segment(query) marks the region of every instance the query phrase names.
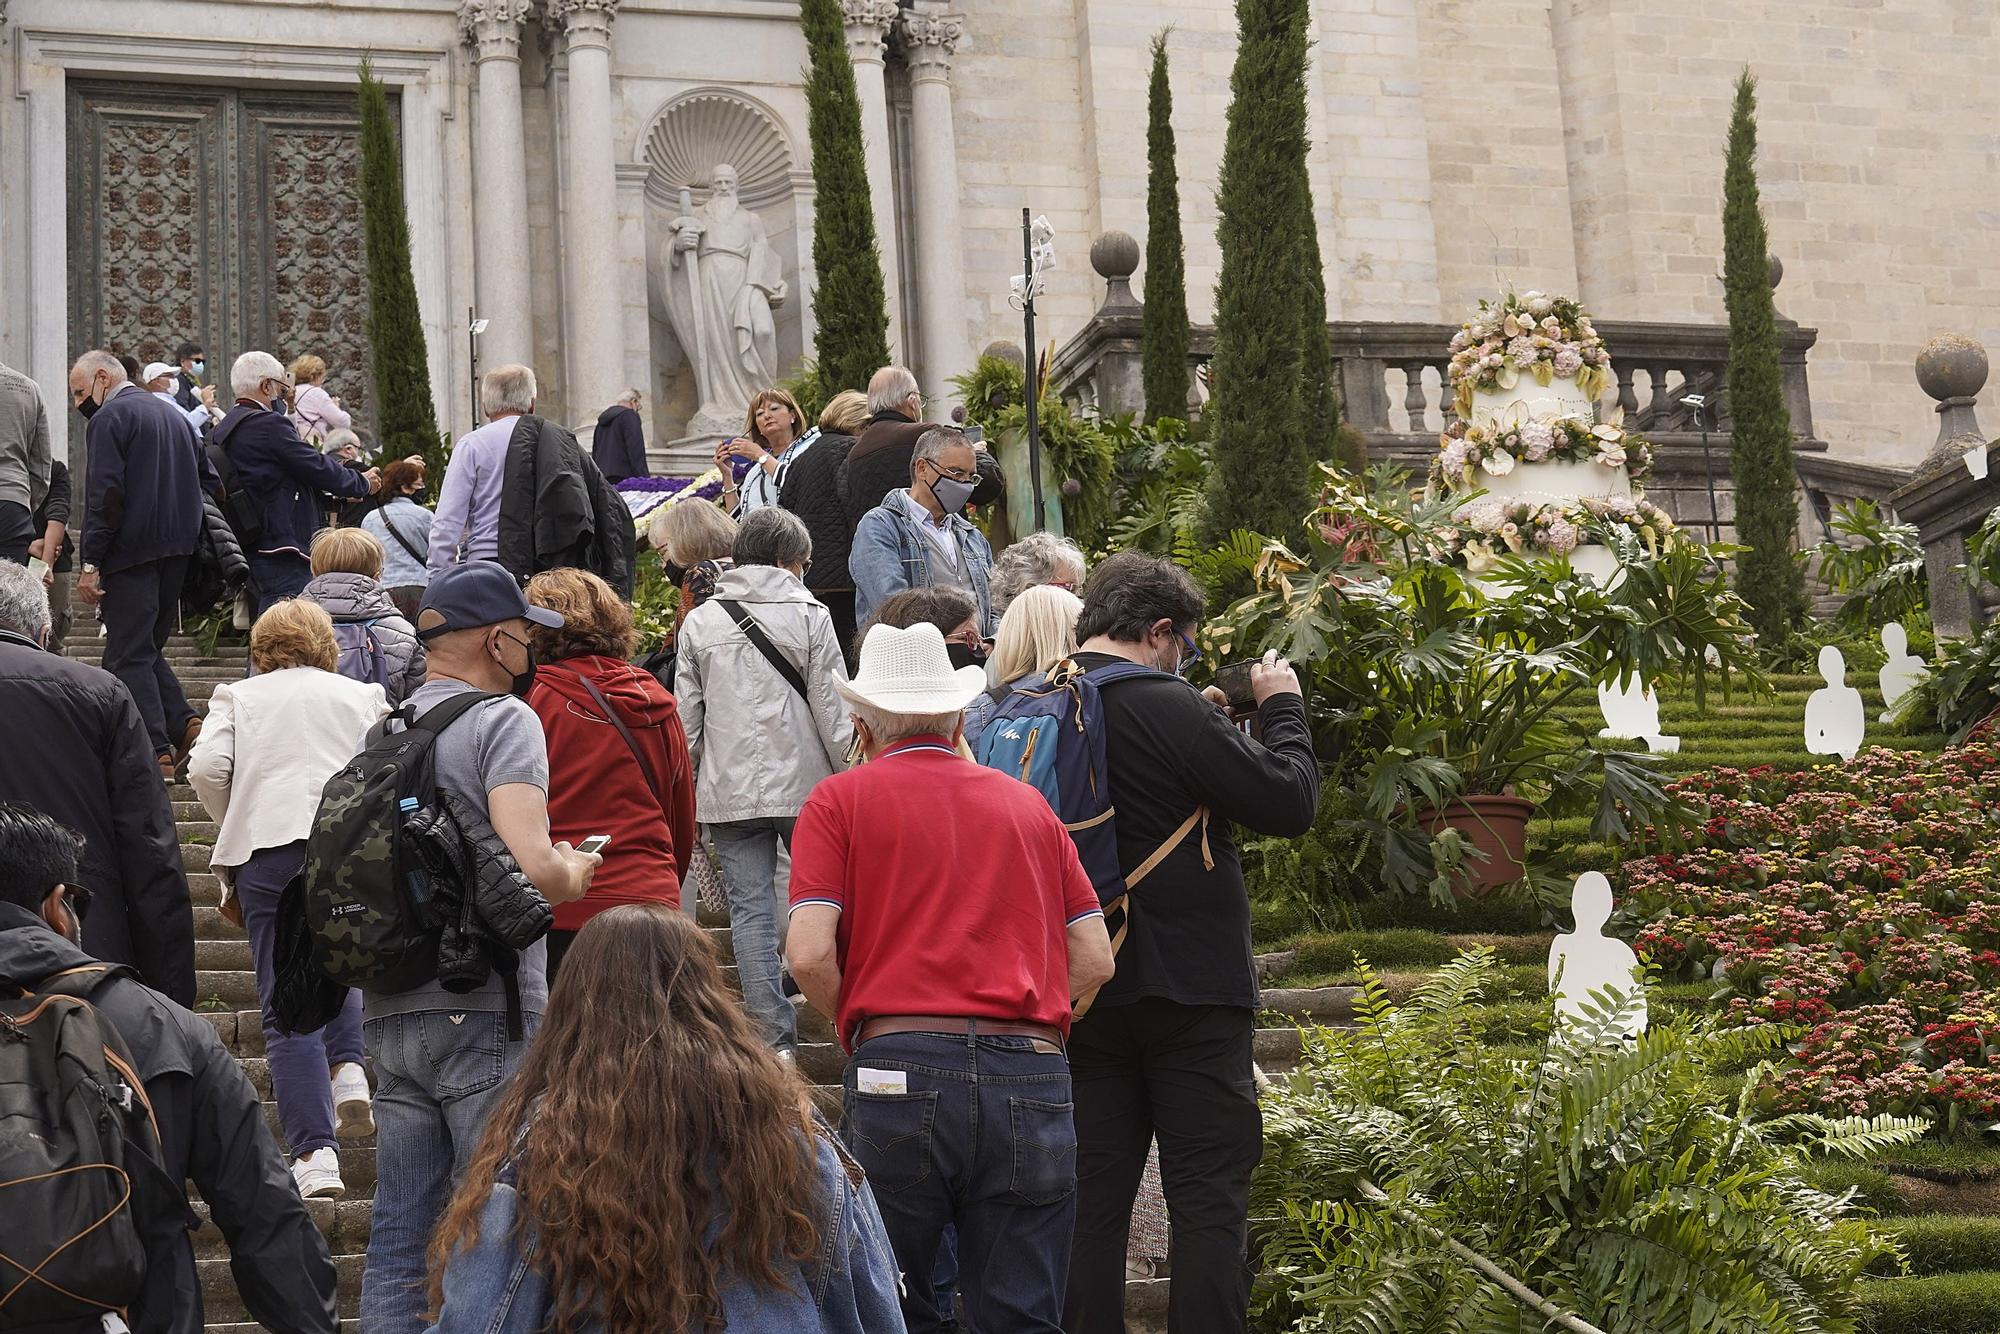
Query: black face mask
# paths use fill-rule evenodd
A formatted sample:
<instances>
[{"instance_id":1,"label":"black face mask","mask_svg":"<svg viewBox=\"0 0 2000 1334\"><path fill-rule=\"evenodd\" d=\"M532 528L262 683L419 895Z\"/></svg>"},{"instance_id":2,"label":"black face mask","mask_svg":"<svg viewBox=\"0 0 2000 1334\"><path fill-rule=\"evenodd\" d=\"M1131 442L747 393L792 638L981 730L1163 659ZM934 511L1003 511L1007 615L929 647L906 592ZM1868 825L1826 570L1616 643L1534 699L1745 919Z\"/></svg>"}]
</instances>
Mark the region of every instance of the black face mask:
<instances>
[{"instance_id":1,"label":"black face mask","mask_svg":"<svg viewBox=\"0 0 2000 1334\"><path fill-rule=\"evenodd\" d=\"M954 671L970 666L984 668L987 658L987 653L983 647L976 648L958 640L948 641L946 646L949 659Z\"/></svg>"},{"instance_id":2,"label":"black face mask","mask_svg":"<svg viewBox=\"0 0 2000 1334\"><path fill-rule=\"evenodd\" d=\"M525 699L536 680L538 666L535 651L532 643L502 632L501 637L521 645L526 653L526 664L523 670L511 675L509 691L514 697Z\"/></svg>"},{"instance_id":3,"label":"black face mask","mask_svg":"<svg viewBox=\"0 0 2000 1334\"><path fill-rule=\"evenodd\" d=\"M408 496L411 501L421 507L429 506L429 493L426 485L420 485Z\"/></svg>"},{"instance_id":4,"label":"black face mask","mask_svg":"<svg viewBox=\"0 0 2000 1334\"><path fill-rule=\"evenodd\" d=\"M87 421L94 415L101 405L98 401L87 395L76 406L77 412Z\"/></svg>"},{"instance_id":5,"label":"black face mask","mask_svg":"<svg viewBox=\"0 0 2000 1334\"><path fill-rule=\"evenodd\" d=\"M677 588L681 586L687 576L687 567L673 561L663 558L661 563L663 574L670 584Z\"/></svg>"}]
</instances>

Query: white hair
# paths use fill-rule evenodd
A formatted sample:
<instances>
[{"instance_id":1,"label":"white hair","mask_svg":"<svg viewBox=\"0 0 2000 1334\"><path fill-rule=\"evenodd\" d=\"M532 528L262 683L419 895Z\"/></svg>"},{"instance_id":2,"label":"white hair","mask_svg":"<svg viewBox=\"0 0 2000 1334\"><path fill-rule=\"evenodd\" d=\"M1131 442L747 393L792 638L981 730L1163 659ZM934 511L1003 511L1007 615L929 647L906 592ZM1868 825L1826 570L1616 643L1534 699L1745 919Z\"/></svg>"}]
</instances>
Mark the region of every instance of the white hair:
<instances>
[{"instance_id":1,"label":"white hair","mask_svg":"<svg viewBox=\"0 0 2000 1334\"><path fill-rule=\"evenodd\" d=\"M343 428L329 432L322 442L322 452L332 454L344 446L353 445L361 449L362 443L358 434L354 430Z\"/></svg>"},{"instance_id":2,"label":"white hair","mask_svg":"<svg viewBox=\"0 0 2000 1334\"><path fill-rule=\"evenodd\" d=\"M639 408L642 402L642 395L640 390L636 388L629 388L619 395L617 402L629 405L635 409Z\"/></svg>"},{"instance_id":3,"label":"white hair","mask_svg":"<svg viewBox=\"0 0 2000 1334\"><path fill-rule=\"evenodd\" d=\"M51 615L46 591L40 578L30 572L26 566L0 560L0 626L40 642L46 635L51 626Z\"/></svg>"},{"instance_id":4,"label":"white hair","mask_svg":"<svg viewBox=\"0 0 2000 1334\"><path fill-rule=\"evenodd\" d=\"M871 414L901 410L909 398L919 392L917 380L906 367L893 365L880 368L870 379L867 396L867 405Z\"/></svg>"},{"instance_id":5,"label":"white hair","mask_svg":"<svg viewBox=\"0 0 2000 1334\"><path fill-rule=\"evenodd\" d=\"M77 360L73 368L83 374L87 385L100 372L107 374L114 386L126 382L128 375L123 365L115 355L105 350L98 349L85 352Z\"/></svg>"},{"instance_id":6,"label":"white hair","mask_svg":"<svg viewBox=\"0 0 2000 1334\"><path fill-rule=\"evenodd\" d=\"M1046 532L1036 532L1006 547L995 560L990 574L991 596L995 613L1002 616L1015 599L1030 588L1055 582L1067 572L1074 587L1080 587L1088 571L1084 552L1072 540Z\"/></svg>"},{"instance_id":7,"label":"white hair","mask_svg":"<svg viewBox=\"0 0 2000 1334\"><path fill-rule=\"evenodd\" d=\"M253 350L242 353L233 363L229 378L231 391L237 399L257 396L261 385L270 379L289 383L285 367L269 352Z\"/></svg>"},{"instance_id":8,"label":"white hair","mask_svg":"<svg viewBox=\"0 0 2000 1334\"><path fill-rule=\"evenodd\" d=\"M538 386L532 369L519 363L497 366L485 374L481 382L481 409L489 417L511 413L526 414L532 411L538 398Z\"/></svg>"},{"instance_id":9,"label":"white hair","mask_svg":"<svg viewBox=\"0 0 2000 1334\"><path fill-rule=\"evenodd\" d=\"M892 712L878 705L864 703L850 698L846 701L852 714L867 727L876 745L880 746L920 735L940 735L950 738L958 732L962 719L960 710L937 714L907 714Z\"/></svg>"}]
</instances>

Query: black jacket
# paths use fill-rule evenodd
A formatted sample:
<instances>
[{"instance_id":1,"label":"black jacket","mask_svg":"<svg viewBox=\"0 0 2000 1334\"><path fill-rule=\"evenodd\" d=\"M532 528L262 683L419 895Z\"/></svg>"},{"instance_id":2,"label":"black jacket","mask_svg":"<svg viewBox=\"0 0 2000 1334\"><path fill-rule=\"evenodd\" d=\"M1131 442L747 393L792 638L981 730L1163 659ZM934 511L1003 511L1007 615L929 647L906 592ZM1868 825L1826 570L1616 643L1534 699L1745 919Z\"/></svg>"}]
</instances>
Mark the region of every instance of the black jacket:
<instances>
[{"instance_id":1,"label":"black jacket","mask_svg":"<svg viewBox=\"0 0 2000 1334\"><path fill-rule=\"evenodd\" d=\"M261 516L261 534L253 545L258 552L294 551L304 556L322 523L321 496L367 498L369 488L364 476L301 440L290 417L248 402L238 402L212 432L213 444L226 452L234 471L234 486L245 494L236 498L256 506Z\"/></svg>"},{"instance_id":2,"label":"black jacket","mask_svg":"<svg viewBox=\"0 0 2000 1334\"><path fill-rule=\"evenodd\" d=\"M941 423L917 423L895 411L877 413L855 440L841 471L839 488L850 538L864 514L881 505L887 493L911 485L914 451L919 437ZM979 483L969 502L977 506L995 503L1006 494L1000 466L989 452L974 446Z\"/></svg>"},{"instance_id":3,"label":"black jacket","mask_svg":"<svg viewBox=\"0 0 2000 1334\"><path fill-rule=\"evenodd\" d=\"M1129 871L1149 858L1198 806L1212 812L1206 838L1214 867L1205 868L1199 828L1130 893L1130 933L1118 955L1116 972L1095 1005L1100 1010L1148 997L1161 997L1181 1004L1255 1007L1259 997L1251 952L1249 903L1231 822L1268 835L1298 838L1311 828L1317 812L1320 777L1301 698L1275 697L1262 708L1263 744L1245 735L1216 707L1183 681L1139 678L1110 685L1102 691L1106 760L1121 865ZM1118 661L1106 654L1079 653L1076 660L1088 670Z\"/></svg>"},{"instance_id":4,"label":"black jacket","mask_svg":"<svg viewBox=\"0 0 2000 1334\"><path fill-rule=\"evenodd\" d=\"M605 477L614 483L629 477L643 477L649 475L640 413L626 405L615 404L600 413L591 449L592 457Z\"/></svg>"},{"instance_id":5,"label":"black jacket","mask_svg":"<svg viewBox=\"0 0 2000 1334\"><path fill-rule=\"evenodd\" d=\"M194 616L205 614L225 599L232 598L248 581L248 562L236 535L213 498L204 496L204 526L200 542L183 583L182 606L185 613Z\"/></svg>"},{"instance_id":6,"label":"black jacket","mask_svg":"<svg viewBox=\"0 0 2000 1334\"><path fill-rule=\"evenodd\" d=\"M806 526L812 538L812 562L803 582L812 590L850 590L854 587L847 563L853 532L842 503L838 482L856 438L823 431L808 451L789 466L779 497L781 507L796 514Z\"/></svg>"},{"instance_id":7,"label":"black jacket","mask_svg":"<svg viewBox=\"0 0 2000 1334\"><path fill-rule=\"evenodd\" d=\"M176 373L174 393L175 401L186 411L190 412L201 403L198 382L183 369Z\"/></svg>"},{"instance_id":8,"label":"black jacket","mask_svg":"<svg viewBox=\"0 0 2000 1334\"><path fill-rule=\"evenodd\" d=\"M86 430L87 457L85 521L81 545L82 559L108 573L164 558L190 554L195 548L201 524L200 496L214 478L188 418L165 400L129 384L111 395L89 420Z\"/></svg>"},{"instance_id":9,"label":"black jacket","mask_svg":"<svg viewBox=\"0 0 2000 1334\"><path fill-rule=\"evenodd\" d=\"M85 840L80 873L95 899L84 929L84 945L96 958L133 965L144 981L184 1006L195 1002L193 914L172 809L145 726L125 686L108 671L44 651L22 636L0 629L0 717L7 718L7 744L0 746L0 800L32 806L80 833Z\"/></svg>"},{"instance_id":10,"label":"black jacket","mask_svg":"<svg viewBox=\"0 0 2000 1334\"><path fill-rule=\"evenodd\" d=\"M232 1272L249 1315L280 1334L332 1334L336 1330L335 1273L326 1242L308 1214L269 1129L257 1091L207 1021L127 976L111 975L98 985L89 1001L123 1039L155 1111L166 1175L175 1185L192 1179L230 1248ZM145 1199L134 1215L141 1219L148 1259L144 1297L128 1318L136 1334L198 1334L205 1327L201 1291L187 1226L192 1220L185 1199ZM97 962L23 907L0 901L0 986L30 990L58 971Z\"/></svg>"},{"instance_id":11,"label":"black jacket","mask_svg":"<svg viewBox=\"0 0 2000 1334\"><path fill-rule=\"evenodd\" d=\"M75 548L75 535L72 525L72 485L67 462L57 460L52 462L48 490L41 505L34 512L32 518L34 539L41 539L51 521L65 525L65 534L60 553L54 561L49 562L57 573L70 572Z\"/></svg>"},{"instance_id":12,"label":"black jacket","mask_svg":"<svg viewBox=\"0 0 2000 1334\"><path fill-rule=\"evenodd\" d=\"M567 429L534 415L519 416L509 442L502 484L496 560L523 581L546 569L580 567L596 573L629 601L632 595L636 537L630 509Z\"/></svg>"}]
</instances>

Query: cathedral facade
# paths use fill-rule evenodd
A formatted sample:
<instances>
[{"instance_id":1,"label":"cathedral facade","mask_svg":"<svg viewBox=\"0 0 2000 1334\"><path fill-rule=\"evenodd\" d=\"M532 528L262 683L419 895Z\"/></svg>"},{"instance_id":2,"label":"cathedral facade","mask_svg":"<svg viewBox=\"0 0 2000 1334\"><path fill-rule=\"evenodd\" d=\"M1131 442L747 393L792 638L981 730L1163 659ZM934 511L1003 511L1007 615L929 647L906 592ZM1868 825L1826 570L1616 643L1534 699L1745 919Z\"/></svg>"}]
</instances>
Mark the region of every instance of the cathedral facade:
<instances>
[{"instance_id":1,"label":"cathedral facade","mask_svg":"<svg viewBox=\"0 0 2000 1334\"><path fill-rule=\"evenodd\" d=\"M724 424L742 383L791 372L812 349L812 181L796 0L0 0L0 357L56 390L77 350L107 344L150 360L186 338L205 345L212 377L247 347L327 358L330 386L369 420L365 285L353 87L364 56L393 93L416 278L441 425L470 426L477 370L517 359L537 368L548 413L584 427L627 386L641 389L655 457ZM1603 320L1720 322L1720 179L1730 85L1746 63L1762 80L1762 176L1784 316L1820 330L1811 363L1816 431L1838 455L1910 464L1929 442L1928 407L1908 369L1917 346L1939 331L2000 338L2000 232L1989 188L2000 165L1999 10L1985 0L1316 0L1309 88L1314 183L1333 320L1453 321L1478 297L1508 286L1577 292ZM1145 92L1151 35L1169 21L1191 313L1207 319L1217 267L1214 196L1230 94L1235 24L1231 0L842 0L861 101L895 350L937 399L989 340L1020 337L1008 279L1021 270L1021 209L1050 219L1059 259L1039 312L1040 336L1058 344L1088 321L1104 291L1084 255L1105 230L1145 237Z\"/></svg>"}]
</instances>

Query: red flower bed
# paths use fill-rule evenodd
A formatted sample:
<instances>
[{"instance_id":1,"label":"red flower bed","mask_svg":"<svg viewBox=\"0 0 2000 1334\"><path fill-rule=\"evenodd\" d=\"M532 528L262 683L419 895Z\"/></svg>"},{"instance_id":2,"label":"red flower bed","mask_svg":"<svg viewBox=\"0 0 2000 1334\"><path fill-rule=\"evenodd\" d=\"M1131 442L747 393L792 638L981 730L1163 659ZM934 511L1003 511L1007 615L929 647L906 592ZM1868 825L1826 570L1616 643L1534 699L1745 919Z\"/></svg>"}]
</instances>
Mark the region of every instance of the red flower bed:
<instances>
[{"instance_id":1,"label":"red flower bed","mask_svg":"<svg viewBox=\"0 0 2000 1334\"><path fill-rule=\"evenodd\" d=\"M1985 733L1940 755L1873 749L1849 764L1796 773L1719 769L1688 777L1672 789L1707 815L1686 849L1633 860L1625 867L1624 907L1642 924L1633 945L1668 980L1715 980L1732 1009L1748 1018L1798 1025L1804 1034L1792 1047L1795 1063L1780 1071L1761 1093L1770 1109L1849 1113L1929 1113L1954 1128L1962 1118L2000 1116L2000 746Z\"/></svg>"}]
</instances>

